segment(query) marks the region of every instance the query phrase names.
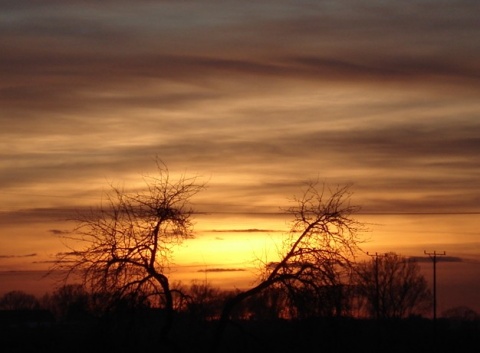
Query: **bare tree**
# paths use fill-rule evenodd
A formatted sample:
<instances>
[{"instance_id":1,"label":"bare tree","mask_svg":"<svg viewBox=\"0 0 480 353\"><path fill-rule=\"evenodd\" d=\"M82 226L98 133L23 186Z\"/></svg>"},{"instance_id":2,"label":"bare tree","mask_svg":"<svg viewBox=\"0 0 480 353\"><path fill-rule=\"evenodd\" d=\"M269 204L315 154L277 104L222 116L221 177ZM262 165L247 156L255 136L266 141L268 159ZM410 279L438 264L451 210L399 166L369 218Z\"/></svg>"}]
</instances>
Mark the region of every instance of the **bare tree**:
<instances>
[{"instance_id":1,"label":"bare tree","mask_svg":"<svg viewBox=\"0 0 480 353\"><path fill-rule=\"evenodd\" d=\"M473 322L477 321L477 323L480 319L480 314L478 313L474 310L466 306L457 306L448 309L442 312L442 317L445 318L452 320L460 321Z\"/></svg>"},{"instance_id":2,"label":"bare tree","mask_svg":"<svg viewBox=\"0 0 480 353\"><path fill-rule=\"evenodd\" d=\"M162 338L167 335L172 326L174 306L171 288L167 274L174 248L184 240L193 236L192 209L189 200L206 186L198 183L196 177L189 178L184 175L175 180L171 179L168 168L161 162L157 161L158 174L154 176L144 176L145 190L131 192L112 186L111 191L99 208L78 216L76 220L78 224L73 235L63 236L71 251L59 254L53 270L67 270L66 280L72 275L79 275L85 287L95 294L114 293L117 299L136 295L148 297L157 304L163 306L165 313L165 322L161 331Z\"/></svg>"},{"instance_id":3,"label":"bare tree","mask_svg":"<svg viewBox=\"0 0 480 353\"><path fill-rule=\"evenodd\" d=\"M289 305L287 296L281 285L277 284L278 285L273 285L257 294L249 298L242 303L244 307L249 319L260 319L273 320L288 317L289 312L288 311Z\"/></svg>"},{"instance_id":4,"label":"bare tree","mask_svg":"<svg viewBox=\"0 0 480 353\"><path fill-rule=\"evenodd\" d=\"M47 309L50 310L55 317L60 320L75 320L75 319L85 315L89 310L89 305L90 297L81 284L68 284L58 288L51 294L45 294L42 299L42 306Z\"/></svg>"},{"instance_id":5,"label":"bare tree","mask_svg":"<svg viewBox=\"0 0 480 353\"><path fill-rule=\"evenodd\" d=\"M226 302L221 315L213 345L213 351L217 350L224 330L229 320L234 307L244 300L261 292L274 285L284 286L287 291L300 286L317 285L321 283L337 283L343 271L349 269L359 248L360 240L358 236L359 231L363 229L363 225L351 217L359 208L350 204L350 185L341 186L331 189L317 183L309 183L306 188L301 198L293 198L294 205L285 211L293 217L291 229L284 242L279 262L268 264L265 268L264 276L259 279L259 283L250 289L241 292Z\"/></svg>"},{"instance_id":6,"label":"bare tree","mask_svg":"<svg viewBox=\"0 0 480 353\"><path fill-rule=\"evenodd\" d=\"M393 253L388 253L383 256L377 256L370 261L360 263L357 268L355 280L360 296L365 299L368 313L379 318L400 318L424 313L431 306L431 294L425 278L420 272L420 268L415 259L409 258Z\"/></svg>"},{"instance_id":7,"label":"bare tree","mask_svg":"<svg viewBox=\"0 0 480 353\"><path fill-rule=\"evenodd\" d=\"M185 310L190 316L200 321L207 321L218 318L223 302L222 298L226 295L226 293L206 282L193 281L188 288L183 291L187 299Z\"/></svg>"},{"instance_id":8,"label":"bare tree","mask_svg":"<svg viewBox=\"0 0 480 353\"><path fill-rule=\"evenodd\" d=\"M39 302L35 296L22 291L11 291L4 294L0 299L0 309L7 310L34 310L39 309Z\"/></svg>"}]
</instances>

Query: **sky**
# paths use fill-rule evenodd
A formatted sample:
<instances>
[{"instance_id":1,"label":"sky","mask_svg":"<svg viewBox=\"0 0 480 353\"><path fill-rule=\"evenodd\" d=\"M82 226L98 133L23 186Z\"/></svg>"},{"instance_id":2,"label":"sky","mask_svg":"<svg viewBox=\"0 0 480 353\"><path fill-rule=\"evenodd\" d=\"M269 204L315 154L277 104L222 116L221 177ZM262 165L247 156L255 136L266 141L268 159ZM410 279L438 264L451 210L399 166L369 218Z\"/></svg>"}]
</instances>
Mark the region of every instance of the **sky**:
<instances>
[{"instance_id":1,"label":"sky","mask_svg":"<svg viewBox=\"0 0 480 353\"><path fill-rule=\"evenodd\" d=\"M39 288L39 282L31 282L31 274L44 269L63 247L57 236L72 230L71 213L98 204L112 182L134 188L142 180L141 175L154 172L156 156L166 163L173 175L193 175L206 182L208 187L192 201L200 214L196 220L197 237L178 251L176 263L225 286L237 286L251 274L245 270L254 258L271 256L275 242L288 228L288 220L277 213L295 195L301 194L305 181L318 180L329 185L352 184L352 202L362 207L358 218L369 225L364 251L377 252L393 251L410 256L424 256L427 274L431 264L423 252L446 251L450 260L443 263L440 307L468 305L480 312L480 230L480 21L480 2L471 0L365 1L137 1L50 0L44 1L0 0L0 279L0 289Z\"/></svg>"}]
</instances>

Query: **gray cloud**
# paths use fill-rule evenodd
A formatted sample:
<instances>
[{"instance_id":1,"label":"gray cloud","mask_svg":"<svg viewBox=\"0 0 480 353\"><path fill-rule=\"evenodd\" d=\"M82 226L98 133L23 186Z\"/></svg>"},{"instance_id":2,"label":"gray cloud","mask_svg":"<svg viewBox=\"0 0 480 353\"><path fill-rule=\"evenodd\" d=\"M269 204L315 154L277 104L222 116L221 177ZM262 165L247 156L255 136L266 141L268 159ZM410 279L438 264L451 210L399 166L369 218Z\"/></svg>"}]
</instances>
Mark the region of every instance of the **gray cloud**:
<instances>
[{"instance_id":1,"label":"gray cloud","mask_svg":"<svg viewBox=\"0 0 480 353\"><path fill-rule=\"evenodd\" d=\"M432 126L406 124L339 131L316 131L301 133L291 132L261 139L238 141L232 136L221 136L212 131L208 139L197 137L176 139L164 144L104 149L101 154L93 153L88 159L79 154L66 153L63 157L52 155L52 160L47 157L38 163L35 155L23 155L11 160L12 166L21 159L25 159L25 172L17 174L21 169L16 168L16 174L2 173L2 184L16 186L56 180L82 181L86 178L104 177L103 186L108 188L107 180L116 176L113 172L133 170L140 176L141 171L150 165L155 153L177 165L188 165L191 171L213 168L208 172L230 172L247 173L252 166L257 166L257 173L265 178L260 184L240 186L230 185L230 191L238 190L244 197L248 195L255 197L262 194L281 193L287 196L304 181L316 177L327 178L321 171L326 168L329 174L337 170L335 180L339 182L352 181L364 190L386 190L393 191L410 190L430 192L438 189L441 193L449 191L444 204L456 205L450 201L456 198L466 204L461 208L468 212L478 200L477 185L477 173L480 163L478 156L480 145L477 136L480 131L476 123L454 123ZM93 190L88 193L84 191L77 196L81 199L87 197L92 201L100 199L102 192ZM377 172L364 177L358 176L351 172L358 169L369 169ZM281 172L288 181L273 181L268 178ZM281 165L299 166L285 170ZM445 175L444 170L457 170ZM35 165L35 174L28 172ZM50 191L54 196L60 189ZM56 162L60 157L64 162L60 164ZM330 156L325 161L322 156ZM318 160L313 165L310 160ZM437 199L431 203L438 205ZM31 158L32 166L27 163ZM451 192L457 188L457 194Z\"/></svg>"},{"instance_id":2,"label":"gray cloud","mask_svg":"<svg viewBox=\"0 0 480 353\"><path fill-rule=\"evenodd\" d=\"M255 86L275 88L279 79L297 80L367 82L409 81L435 87L440 83L479 92L479 71L476 58L480 50L469 38L475 38L480 30L474 11L479 6L469 1L456 1L454 9L436 4L426 11L422 4L360 4L351 1L336 5L300 3L295 6L286 2L253 4L235 3L223 6L207 1L201 4L189 3L190 9L195 9L195 22L190 16L191 12L170 3L155 4L150 2L134 3L124 2L123 12L117 5L114 15L110 10L111 2L97 7L85 2L72 3L68 6L58 3L40 15L32 7L23 6L0 18L0 41L7 43L0 59L0 68L4 82L1 88L2 105L13 115L20 105L23 111L38 112L90 111L114 105L125 106L175 107L218 98L220 90L225 95L233 95ZM154 81L186 82L198 87L194 92L171 93L167 84L164 89L134 94L131 87L141 88ZM162 14L172 15L177 21L158 21ZM111 96L99 94L106 90L119 93ZM235 85L226 86L225 81L235 80ZM133 5L137 11L129 11ZM128 89L128 94L120 94Z\"/></svg>"},{"instance_id":3,"label":"gray cloud","mask_svg":"<svg viewBox=\"0 0 480 353\"><path fill-rule=\"evenodd\" d=\"M12 209L14 210L0 212L0 223L5 225L14 224L25 224L43 222L63 222L70 221L76 217L79 213L87 211L79 206L78 207L72 206L71 207L65 206L64 207L50 208L46 207L42 208L27 208L19 210ZM49 233L53 233L50 229Z\"/></svg>"},{"instance_id":4,"label":"gray cloud","mask_svg":"<svg viewBox=\"0 0 480 353\"><path fill-rule=\"evenodd\" d=\"M5 74L5 80L11 83L1 88L1 105L11 109L23 102L25 111L65 111L80 110L85 112L110 106L171 108L186 107L227 96L238 95L257 86L275 89L276 79L286 80L281 85L290 85L289 80L302 80L323 82L336 81L363 82L404 81L426 85L453 85L451 89L473 89L472 93L478 93L480 86L480 72L475 63L469 64L461 61L443 63L436 56L427 58L398 57L394 59L372 58L355 63L355 57L349 61L342 58L308 57L281 60L277 59L265 61L245 60L196 56L172 56L168 55L134 56L110 55L103 57L93 53L89 56L75 54L69 55L54 53L42 59L33 53L19 53L13 56L6 53L0 61L0 68ZM187 82L193 85L201 85L205 87L188 93L170 93L167 85L162 89L148 92L126 93L133 87L153 83L153 79L161 81ZM236 87L226 86L224 81L236 79ZM107 96L100 93L105 90L119 93ZM263 78L252 87L252 80ZM85 95L87 91L98 94ZM39 76L41 72L50 73ZM275 79L270 84L268 79Z\"/></svg>"},{"instance_id":5,"label":"gray cloud","mask_svg":"<svg viewBox=\"0 0 480 353\"><path fill-rule=\"evenodd\" d=\"M0 183L5 195L23 200L41 199L35 205L23 207L22 217L50 212L55 217L61 208L74 208L75 203L96 202L108 180L122 180L124 175L149 170L153 155L158 155L172 167L204 174L211 180L211 195L230 194L229 199L202 200L203 207L212 209L215 203L235 212L276 211L258 200L294 194L303 181L318 177L328 182L354 182L368 210L385 209L398 211L424 208L440 210L478 210L478 174L480 149L477 96L480 87L478 61L480 48L474 40L480 32L475 10L480 6L473 1L456 1L454 8L447 3L413 2L406 4L346 1L336 4L286 1L220 4L214 1L190 2L180 8L175 2L109 2L74 1L67 4L55 0L27 5L6 0L0 20L0 42L4 44L0 61L0 93L2 142ZM246 179L254 171L257 179L253 183L217 182L217 177L228 175ZM402 200L397 194L408 191L417 192L418 199ZM41 192L28 189L41 184Z\"/></svg>"}]
</instances>

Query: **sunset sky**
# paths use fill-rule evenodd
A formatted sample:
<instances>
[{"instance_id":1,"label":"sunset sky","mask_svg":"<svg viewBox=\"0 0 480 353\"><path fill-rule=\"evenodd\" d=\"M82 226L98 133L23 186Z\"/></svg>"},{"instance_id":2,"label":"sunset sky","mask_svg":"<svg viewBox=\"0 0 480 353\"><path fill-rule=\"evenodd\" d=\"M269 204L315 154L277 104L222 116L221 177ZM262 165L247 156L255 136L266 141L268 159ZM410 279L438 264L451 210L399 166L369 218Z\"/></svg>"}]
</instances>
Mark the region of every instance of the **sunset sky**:
<instances>
[{"instance_id":1,"label":"sunset sky","mask_svg":"<svg viewBox=\"0 0 480 353\"><path fill-rule=\"evenodd\" d=\"M277 240L288 228L287 220L278 210L301 192L303 182L317 179L330 185L352 183L352 202L362 207L358 219L369 225L363 250L373 252L394 252L423 258L427 277L430 282L431 264L422 251L446 251L449 261L439 264L439 310L465 304L480 312L480 2L475 0L361 1L182 1L0 0L0 290L43 288L34 273L44 271L63 246L56 235L71 231L73 223L66 221L75 211L98 204L111 183L137 187L142 174L154 172L156 155L165 162L173 175L194 175L209 186L193 200L195 209L203 213L196 218L197 236L179 251L175 260L179 270L207 278L232 288L252 275L247 269L255 257L272 258Z\"/></svg>"}]
</instances>

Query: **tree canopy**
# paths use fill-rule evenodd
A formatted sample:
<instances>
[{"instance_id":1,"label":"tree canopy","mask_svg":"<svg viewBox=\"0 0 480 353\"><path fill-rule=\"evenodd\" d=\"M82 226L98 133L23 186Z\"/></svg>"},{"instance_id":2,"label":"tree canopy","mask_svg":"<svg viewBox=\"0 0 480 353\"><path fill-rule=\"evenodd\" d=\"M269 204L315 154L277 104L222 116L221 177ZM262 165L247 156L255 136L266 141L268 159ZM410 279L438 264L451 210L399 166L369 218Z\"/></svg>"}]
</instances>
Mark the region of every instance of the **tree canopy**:
<instances>
[{"instance_id":1,"label":"tree canopy","mask_svg":"<svg viewBox=\"0 0 480 353\"><path fill-rule=\"evenodd\" d=\"M80 275L83 285L91 291L101 294L110 294L109 300L116 300L128 296L145 297L165 309L166 319L161 334L166 335L171 328L173 316L173 299L167 271L175 247L193 236L193 230L191 198L206 186L198 182L196 177L189 177L182 175L176 179L172 178L166 165L157 160L157 174L144 176L145 187L141 190L132 192L112 186L103 204L87 213L81 213L76 220L78 224L73 235L63 237L70 247L70 251L59 254L54 269L67 271L67 278L71 275Z\"/></svg>"}]
</instances>

